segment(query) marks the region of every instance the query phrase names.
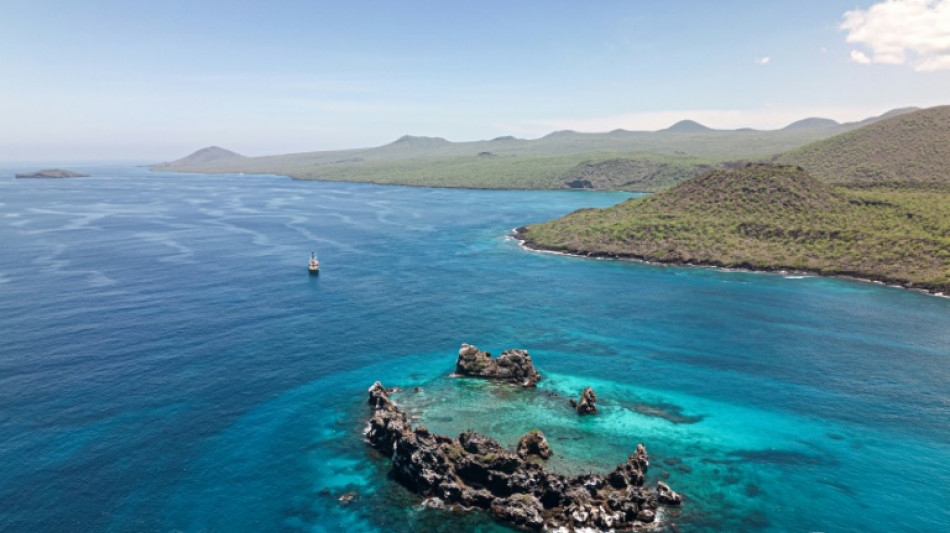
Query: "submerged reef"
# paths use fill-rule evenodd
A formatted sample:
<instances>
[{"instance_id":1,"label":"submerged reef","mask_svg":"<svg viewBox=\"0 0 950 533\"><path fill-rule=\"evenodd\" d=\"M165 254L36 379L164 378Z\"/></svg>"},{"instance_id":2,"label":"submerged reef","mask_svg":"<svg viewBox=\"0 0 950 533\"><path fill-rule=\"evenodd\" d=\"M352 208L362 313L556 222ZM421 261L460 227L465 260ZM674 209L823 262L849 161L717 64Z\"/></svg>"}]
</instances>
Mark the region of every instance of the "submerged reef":
<instances>
[{"instance_id":1,"label":"submerged reef","mask_svg":"<svg viewBox=\"0 0 950 533\"><path fill-rule=\"evenodd\" d=\"M648 454L643 444L638 444L635 453L608 474L593 473L571 477L547 471L542 463L552 453L542 433L532 429L520 439L517 452L506 450L498 441L470 430L462 433L456 438L432 433L424 426L412 427L407 416L389 396L390 392L378 381L369 388L369 403L374 410L364 432L367 442L392 462L392 477L433 505L450 508L485 510L496 519L522 528L572 531L585 528L607 531L632 531L656 525L659 505L681 505L682 497L660 481L655 489L644 488L644 475L649 465Z\"/></svg>"},{"instance_id":2,"label":"submerged reef","mask_svg":"<svg viewBox=\"0 0 950 533\"><path fill-rule=\"evenodd\" d=\"M505 350L497 359L493 358L489 352L481 351L477 347L467 344L461 344L456 365L456 375L502 380L525 387L534 387L542 378L535 368L528 350L514 349Z\"/></svg>"}]
</instances>

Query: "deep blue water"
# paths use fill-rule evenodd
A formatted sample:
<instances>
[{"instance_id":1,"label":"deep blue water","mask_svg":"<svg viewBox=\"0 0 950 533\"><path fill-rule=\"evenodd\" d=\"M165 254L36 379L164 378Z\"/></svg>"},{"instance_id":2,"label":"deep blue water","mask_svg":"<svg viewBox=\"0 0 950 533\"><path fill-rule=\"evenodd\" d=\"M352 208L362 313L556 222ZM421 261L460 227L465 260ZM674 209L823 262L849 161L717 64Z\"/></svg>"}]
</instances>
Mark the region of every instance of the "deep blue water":
<instances>
[{"instance_id":1,"label":"deep blue water","mask_svg":"<svg viewBox=\"0 0 950 533\"><path fill-rule=\"evenodd\" d=\"M278 177L174 175L133 168L87 168L95 177L69 180L13 180L14 168L0 169L0 531L504 531L484 515L421 509L415 498L386 477L387 464L362 444L366 388L379 378L388 386L422 387L423 393L401 395L399 401L432 430L452 434L470 428L491 434L509 446L534 426L546 432L555 452L550 467L568 472L611 468L643 441L651 454L650 482L663 478L689 499L682 509L664 517L680 531L946 531L950 520L950 300L862 282L579 259L525 251L504 236L513 227L558 216L579 207L611 205L629 196L615 193L442 190L294 181ZM498 353L509 347L528 348L545 379L537 391L518 391L478 381L448 379L462 341ZM601 400L602 414L579 420L565 404L586 385L593 385ZM316 250L324 267L318 278L306 274L309 250ZM345 506L337 498L353 490L357 500Z\"/></svg>"}]
</instances>

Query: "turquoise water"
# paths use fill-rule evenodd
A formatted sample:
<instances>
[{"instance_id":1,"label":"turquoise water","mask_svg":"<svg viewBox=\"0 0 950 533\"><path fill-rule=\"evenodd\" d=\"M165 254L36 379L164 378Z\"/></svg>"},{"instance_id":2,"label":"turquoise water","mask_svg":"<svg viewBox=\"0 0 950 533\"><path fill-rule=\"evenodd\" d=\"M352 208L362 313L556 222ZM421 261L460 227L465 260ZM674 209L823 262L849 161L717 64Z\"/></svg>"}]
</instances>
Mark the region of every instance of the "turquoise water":
<instances>
[{"instance_id":1,"label":"turquoise water","mask_svg":"<svg viewBox=\"0 0 950 533\"><path fill-rule=\"evenodd\" d=\"M182 176L129 167L93 167L87 180L13 180L13 167L0 172L0 531L506 531L481 514L433 511L386 477L387 463L362 444L366 388L375 380L409 389L395 398L433 431L454 434L469 428L491 434L510 447L530 428L544 430L555 452L550 468L568 472L611 469L644 441L652 457L648 480L665 479L689 501L664 518L679 531L944 531L950 521L950 300L861 282L581 259L525 251L504 236L511 228L585 207L611 205L629 196L617 193L442 190L292 181L281 177ZM478 381L449 379L462 341L498 353L509 346L529 349L544 378L537 391L522 391ZM601 415L578 419L565 403L588 384L599 393ZM317 278L305 273L310 250L316 250L324 269ZM350 491L357 497L346 506L337 499Z\"/></svg>"}]
</instances>

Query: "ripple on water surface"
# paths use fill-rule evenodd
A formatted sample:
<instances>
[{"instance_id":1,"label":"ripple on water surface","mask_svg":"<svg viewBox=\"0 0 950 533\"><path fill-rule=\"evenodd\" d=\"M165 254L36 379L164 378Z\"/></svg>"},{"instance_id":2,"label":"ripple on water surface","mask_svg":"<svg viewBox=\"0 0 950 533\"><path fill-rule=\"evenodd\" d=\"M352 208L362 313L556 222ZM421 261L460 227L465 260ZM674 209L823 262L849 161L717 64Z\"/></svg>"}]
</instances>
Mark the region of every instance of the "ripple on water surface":
<instances>
[{"instance_id":1,"label":"ripple on water surface","mask_svg":"<svg viewBox=\"0 0 950 533\"><path fill-rule=\"evenodd\" d=\"M0 502L0 531L212 530L217 531L507 531L481 513L453 513L421 508L418 499L387 477L388 462L362 443L366 388L376 380L406 390L395 398L431 430L454 435L468 428L491 435L510 448L529 429L542 429L555 451L550 468L568 472L611 470L643 441L651 454L650 482L665 478L689 500L666 518L682 531L943 531L950 522L948 494L938 488L950 485L950 301L864 283L590 260L527 252L503 237L510 228L559 216L576 208L610 205L630 196L562 191L460 191L292 181L279 177L185 176L126 168L88 169L93 178L55 182L17 181L0 169L0 292ZM477 380L448 378L461 341L498 352L511 346L529 349L544 379L537 390L525 391ZM588 384L596 388L602 413L580 419L566 404ZM314 249L325 266L320 276L308 276L303 265Z\"/></svg>"}]
</instances>

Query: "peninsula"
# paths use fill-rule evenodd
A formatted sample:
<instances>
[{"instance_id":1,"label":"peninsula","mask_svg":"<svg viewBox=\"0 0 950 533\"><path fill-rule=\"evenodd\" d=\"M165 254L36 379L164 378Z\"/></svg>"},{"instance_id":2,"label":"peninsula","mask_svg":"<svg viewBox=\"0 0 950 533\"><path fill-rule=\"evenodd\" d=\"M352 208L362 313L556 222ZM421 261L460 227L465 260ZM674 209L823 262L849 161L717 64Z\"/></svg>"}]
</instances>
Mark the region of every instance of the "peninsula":
<instances>
[{"instance_id":1,"label":"peninsula","mask_svg":"<svg viewBox=\"0 0 950 533\"><path fill-rule=\"evenodd\" d=\"M29 173L17 173L14 178L66 178L89 177L89 174L78 173L73 171L61 169L47 169Z\"/></svg>"},{"instance_id":2,"label":"peninsula","mask_svg":"<svg viewBox=\"0 0 950 533\"><path fill-rule=\"evenodd\" d=\"M856 277L941 293L950 292L950 184L932 183L878 184L861 188L835 187L812 177L800 167L751 164L732 170L717 170L650 196L631 199L610 208L578 210L560 219L519 228L515 234L529 248L595 257L627 258L660 263L710 266L774 271L787 270Z\"/></svg>"}]
</instances>

